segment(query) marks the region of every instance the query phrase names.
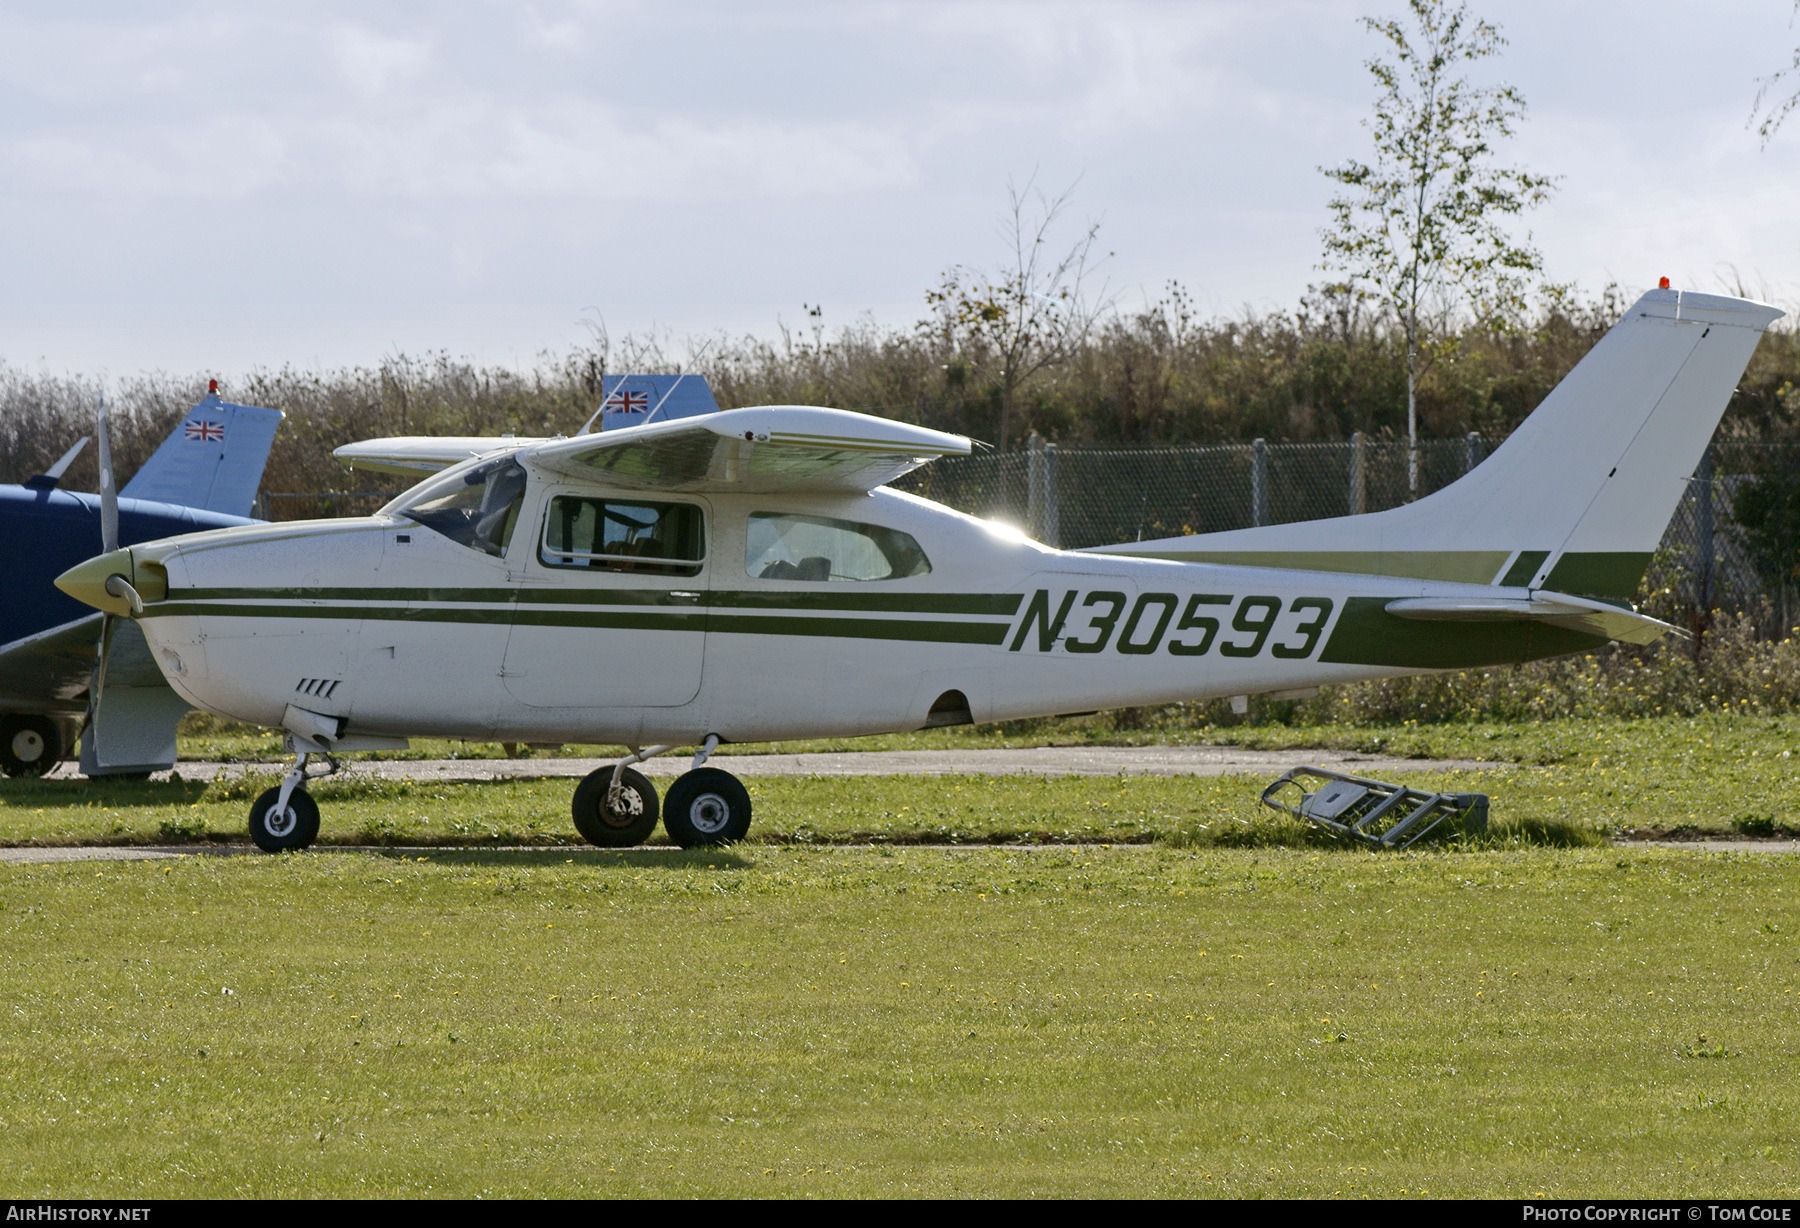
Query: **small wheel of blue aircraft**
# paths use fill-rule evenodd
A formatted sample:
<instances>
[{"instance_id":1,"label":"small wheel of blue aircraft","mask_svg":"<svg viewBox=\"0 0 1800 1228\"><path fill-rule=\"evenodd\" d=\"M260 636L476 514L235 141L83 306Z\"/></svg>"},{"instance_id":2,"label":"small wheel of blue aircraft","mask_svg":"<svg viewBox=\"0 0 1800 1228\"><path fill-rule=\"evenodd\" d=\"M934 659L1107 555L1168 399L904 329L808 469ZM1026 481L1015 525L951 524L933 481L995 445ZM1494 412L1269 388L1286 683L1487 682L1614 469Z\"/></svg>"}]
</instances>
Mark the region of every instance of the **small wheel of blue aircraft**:
<instances>
[{"instance_id":1,"label":"small wheel of blue aircraft","mask_svg":"<svg viewBox=\"0 0 1800 1228\"><path fill-rule=\"evenodd\" d=\"M752 815L751 801L745 787L730 773L712 767L702 767L683 774L668 788L663 807L663 822L668 835L683 848L707 847L736 842L744 838L749 829Z\"/></svg>"},{"instance_id":2,"label":"small wheel of blue aircraft","mask_svg":"<svg viewBox=\"0 0 1800 1228\"><path fill-rule=\"evenodd\" d=\"M286 807L278 810L281 788L268 789L257 798L251 809L249 821L250 834L254 843L265 852L276 852L305 849L317 836L320 820L319 807L306 791L296 788L290 794Z\"/></svg>"},{"instance_id":3,"label":"small wheel of blue aircraft","mask_svg":"<svg viewBox=\"0 0 1800 1228\"><path fill-rule=\"evenodd\" d=\"M0 721L0 768L9 776L36 776L45 774L61 760L62 735L53 722L41 716L26 715L9 717Z\"/></svg>"},{"instance_id":4,"label":"small wheel of blue aircraft","mask_svg":"<svg viewBox=\"0 0 1800 1228\"><path fill-rule=\"evenodd\" d=\"M630 847L642 844L654 830L659 816L657 793L651 782L640 773L630 768L624 768L617 796L610 799L614 768L609 766L590 773L576 789L572 802L572 813L578 832L590 843L600 847Z\"/></svg>"}]
</instances>

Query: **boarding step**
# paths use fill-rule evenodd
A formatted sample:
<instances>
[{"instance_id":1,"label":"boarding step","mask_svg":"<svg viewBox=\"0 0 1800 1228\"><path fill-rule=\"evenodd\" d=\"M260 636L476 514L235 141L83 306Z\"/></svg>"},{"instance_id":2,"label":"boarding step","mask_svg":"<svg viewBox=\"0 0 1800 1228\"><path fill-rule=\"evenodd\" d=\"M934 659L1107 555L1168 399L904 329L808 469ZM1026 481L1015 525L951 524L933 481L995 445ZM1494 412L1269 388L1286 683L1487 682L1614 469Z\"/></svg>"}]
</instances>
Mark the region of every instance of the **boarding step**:
<instances>
[{"instance_id":1,"label":"boarding step","mask_svg":"<svg viewBox=\"0 0 1800 1228\"><path fill-rule=\"evenodd\" d=\"M1407 848L1448 820L1457 820L1464 832L1486 830L1490 798L1479 793L1431 793L1383 781L1352 776L1310 766L1298 766L1285 773L1262 792L1262 803L1347 837L1385 848Z\"/></svg>"}]
</instances>

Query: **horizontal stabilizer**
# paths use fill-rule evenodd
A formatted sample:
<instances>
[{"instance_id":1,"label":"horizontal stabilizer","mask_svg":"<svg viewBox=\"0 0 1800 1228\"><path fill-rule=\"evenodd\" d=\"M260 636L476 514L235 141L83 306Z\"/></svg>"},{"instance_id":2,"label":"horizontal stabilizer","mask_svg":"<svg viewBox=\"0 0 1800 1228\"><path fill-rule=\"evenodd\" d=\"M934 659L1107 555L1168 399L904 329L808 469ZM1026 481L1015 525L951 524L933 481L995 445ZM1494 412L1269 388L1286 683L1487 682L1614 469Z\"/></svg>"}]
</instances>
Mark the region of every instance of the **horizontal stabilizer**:
<instances>
[{"instance_id":1,"label":"horizontal stabilizer","mask_svg":"<svg viewBox=\"0 0 1800 1228\"><path fill-rule=\"evenodd\" d=\"M972 445L967 438L854 412L817 407L779 406L740 409L541 443L520 451L520 461L567 477L635 489L698 492L866 492L943 455L968 455Z\"/></svg>"},{"instance_id":2,"label":"horizontal stabilizer","mask_svg":"<svg viewBox=\"0 0 1800 1228\"><path fill-rule=\"evenodd\" d=\"M1527 597L1474 596L1406 598L1386 603L1386 612L1401 618L1423 621L1468 622L1535 621L1638 645L1648 644L1677 629L1671 625L1627 609L1574 596L1538 591Z\"/></svg>"},{"instance_id":3,"label":"horizontal stabilizer","mask_svg":"<svg viewBox=\"0 0 1800 1228\"><path fill-rule=\"evenodd\" d=\"M412 476L437 472L477 456L544 442L544 438L506 436L484 437L448 437L407 436L381 438L344 445L334 450L332 455L352 468Z\"/></svg>"}]
</instances>

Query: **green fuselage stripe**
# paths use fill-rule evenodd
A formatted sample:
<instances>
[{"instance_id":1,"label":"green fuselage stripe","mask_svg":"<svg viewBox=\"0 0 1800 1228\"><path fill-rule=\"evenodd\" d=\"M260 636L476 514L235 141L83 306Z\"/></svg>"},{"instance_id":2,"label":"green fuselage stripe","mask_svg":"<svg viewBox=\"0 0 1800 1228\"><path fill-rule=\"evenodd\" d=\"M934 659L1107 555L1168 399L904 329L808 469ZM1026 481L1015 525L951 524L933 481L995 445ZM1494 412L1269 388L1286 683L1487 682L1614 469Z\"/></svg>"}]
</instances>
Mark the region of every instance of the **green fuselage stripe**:
<instances>
[{"instance_id":1,"label":"green fuselage stripe","mask_svg":"<svg viewBox=\"0 0 1800 1228\"><path fill-rule=\"evenodd\" d=\"M788 616L711 614L707 625L709 633L755 634L794 636L832 636L848 638L996 645L1002 643L1009 628L1008 623L946 622L834 618L802 618Z\"/></svg>"},{"instance_id":2,"label":"green fuselage stripe","mask_svg":"<svg viewBox=\"0 0 1800 1228\"><path fill-rule=\"evenodd\" d=\"M400 602L412 605L459 604L501 604L595 606L635 605L783 610L835 610L902 613L960 614L1012 617L1024 599L1020 594L770 591L684 589L678 584L666 589L536 588L388 588L372 587L297 589L199 588L171 591L169 602L232 602L286 600L345 602Z\"/></svg>"},{"instance_id":3,"label":"green fuselage stripe","mask_svg":"<svg viewBox=\"0 0 1800 1228\"><path fill-rule=\"evenodd\" d=\"M998 645L1003 641L1009 624L1001 622L974 622L714 613L702 608L618 610L566 609L535 607L360 606L313 604L274 605L198 602L163 602L150 607L143 617L186 616L264 619L319 619L596 628L844 638Z\"/></svg>"}]
</instances>

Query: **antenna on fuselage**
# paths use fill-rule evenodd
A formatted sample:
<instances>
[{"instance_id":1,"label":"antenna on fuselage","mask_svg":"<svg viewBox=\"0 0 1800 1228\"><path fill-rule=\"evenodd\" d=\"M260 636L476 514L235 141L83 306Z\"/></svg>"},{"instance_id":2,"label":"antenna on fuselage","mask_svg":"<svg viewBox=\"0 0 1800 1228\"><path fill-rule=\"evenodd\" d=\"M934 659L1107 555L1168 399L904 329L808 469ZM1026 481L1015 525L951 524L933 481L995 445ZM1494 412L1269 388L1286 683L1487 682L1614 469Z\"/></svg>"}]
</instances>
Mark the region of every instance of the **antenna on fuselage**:
<instances>
[{"instance_id":1,"label":"antenna on fuselage","mask_svg":"<svg viewBox=\"0 0 1800 1228\"><path fill-rule=\"evenodd\" d=\"M26 480L25 486L35 489L55 489L64 474L88 442L90 437L84 435L47 470Z\"/></svg>"}]
</instances>

